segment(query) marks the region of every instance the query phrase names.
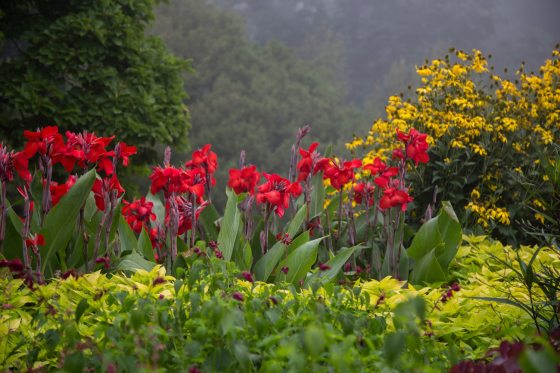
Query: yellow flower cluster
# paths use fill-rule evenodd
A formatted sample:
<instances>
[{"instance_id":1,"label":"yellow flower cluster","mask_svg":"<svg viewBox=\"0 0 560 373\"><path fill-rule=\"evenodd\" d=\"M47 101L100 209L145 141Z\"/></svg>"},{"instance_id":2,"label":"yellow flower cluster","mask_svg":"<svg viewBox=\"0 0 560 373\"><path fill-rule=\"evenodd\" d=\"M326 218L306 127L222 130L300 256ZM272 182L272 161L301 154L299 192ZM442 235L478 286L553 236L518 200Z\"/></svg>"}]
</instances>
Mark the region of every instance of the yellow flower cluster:
<instances>
[{"instance_id":1,"label":"yellow flower cluster","mask_svg":"<svg viewBox=\"0 0 560 373\"><path fill-rule=\"evenodd\" d=\"M510 223L510 213L506 207L516 202L512 199L511 178L526 176L523 170L535 169L534 163L539 157L538 153L546 150L548 145L560 142L560 50L556 49L541 68L539 74L526 74L522 65L517 72L517 78L514 82L498 76L489 69L487 60L480 51L474 50L470 53L455 50L455 58L446 57L415 68L422 82L416 90L415 96L407 100L399 96L390 96L386 108L387 119L379 119L374 122L367 136L355 139L347 147L354 150L359 146L368 150L364 157L364 163L371 163L376 156L386 159L399 144L395 138L395 130L407 131L412 127L429 135L429 140L433 147L431 153L436 155L438 160L451 159L464 159L475 165L471 170L478 178L474 185L481 196L467 205L484 227L491 221L506 225ZM523 218L534 218L533 213L526 213ZM540 175L537 179L541 183L547 179Z\"/></svg>"}]
</instances>

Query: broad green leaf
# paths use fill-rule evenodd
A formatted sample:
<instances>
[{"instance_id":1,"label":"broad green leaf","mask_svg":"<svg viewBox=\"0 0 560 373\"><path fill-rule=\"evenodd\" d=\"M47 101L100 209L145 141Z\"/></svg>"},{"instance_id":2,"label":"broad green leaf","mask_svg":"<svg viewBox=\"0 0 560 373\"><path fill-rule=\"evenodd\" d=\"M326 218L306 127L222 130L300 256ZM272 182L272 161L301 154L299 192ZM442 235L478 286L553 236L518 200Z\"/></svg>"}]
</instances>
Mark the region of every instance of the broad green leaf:
<instances>
[{"instance_id":1,"label":"broad green leaf","mask_svg":"<svg viewBox=\"0 0 560 373\"><path fill-rule=\"evenodd\" d=\"M200 214L199 218L199 222L204 230L207 241L216 241L218 236L218 229L216 223L220 218L219 214L212 203L204 208Z\"/></svg>"},{"instance_id":2,"label":"broad green leaf","mask_svg":"<svg viewBox=\"0 0 560 373\"><path fill-rule=\"evenodd\" d=\"M255 265L254 271L257 279L261 281L266 281L284 254L286 246L280 240L270 248L266 254L259 259ZM295 235L299 230L305 219L306 207L302 206L293 219L289 223L287 231L290 237L295 237Z\"/></svg>"},{"instance_id":3,"label":"broad green leaf","mask_svg":"<svg viewBox=\"0 0 560 373\"><path fill-rule=\"evenodd\" d=\"M137 244L138 252L141 253L147 260L151 261L155 261L153 247L148 233L145 228L146 227L143 227L139 237L138 240L138 246Z\"/></svg>"},{"instance_id":4,"label":"broad green leaf","mask_svg":"<svg viewBox=\"0 0 560 373\"><path fill-rule=\"evenodd\" d=\"M3 243L3 252L6 258L20 258L23 262L23 242L21 236L22 222L17 214L13 210L11 207L8 207L6 223L5 239Z\"/></svg>"},{"instance_id":5,"label":"broad green leaf","mask_svg":"<svg viewBox=\"0 0 560 373\"><path fill-rule=\"evenodd\" d=\"M227 190L228 198L226 205L224 216L221 223L220 231L217 238L218 246L222 253L224 260L231 260L236 241L241 220L241 213L237 206L239 202L238 196L233 191Z\"/></svg>"},{"instance_id":6,"label":"broad green leaf","mask_svg":"<svg viewBox=\"0 0 560 373\"><path fill-rule=\"evenodd\" d=\"M76 323L79 323L80 319L89 306L87 298L85 298L81 300L77 306L75 314L75 319Z\"/></svg>"},{"instance_id":7,"label":"broad green leaf","mask_svg":"<svg viewBox=\"0 0 560 373\"><path fill-rule=\"evenodd\" d=\"M152 212L155 214L158 222L164 222L165 216L165 207L160 198L156 195L152 195L149 191L146 196L146 200L152 202L153 204Z\"/></svg>"},{"instance_id":8,"label":"broad green leaf","mask_svg":"<svg viewBox=\"0 0 560 373\"><path fill-rule=\"evenodd\" d=\"M318 247L323 238L323 237L307 242L296 248L285 260L281 261L278 267L278 273L276 277L276 281L285 281L296 285L300 281L305 278L307 274L317 259L317 255ZM288 267L288 273L285 274L279 270L284 267Z\"/></svg>"},{"instance_id":9,"label":"broad green leaf","mask_svg":"<svg viewBox=\"0 0 560 373\"><path fill-rule=\"evenodd\" d=\"M442 268L439 262L436 257L435 250L436 249L432 249L428 254L424 256L414 264L414 268L410 276L410 282L416 284L425 283L431 283L445 280L446 274Z\"/></svg>"},{"instance_id":10,"label":"broad green leaf","mask_svg":"<svg viewBox=\"0 0 560 373\"><path fill-rule=\"evenodd\" d=\"M446 279L448 267L451 261L455 256L462 238L462 233L460 224L449 202L444 201L438 215L422 225L414 237L410 247L407 251L408 256L414 260L415 264L412 270L411 281L417 281L422 278L424 282L428 276L434 281L443 281ZM428 275L425 271L421 274L415 273L418 269L421 262L424 271L431 269L438 271ZM437 260L438 266L427 262L426 258L429 254L431 260ZM434 273L438 273L441 277L437 277Z\"/></svg>"},{"instance_id":11,"label":"broad green leaf","mask_svg":"<svg viewBox=\"0 0 560 373\"><path fill-rule=\"evenodd\" d=\"M145 259L139 254L135 251L131 254L127 255L121 259L117 267L117 270L127 271L134 272L140 269L145 270L149 272L156 264Z\"/></svg>"},{"instance_id":12,"label":"broad green leaf","mask_svg":"<svg viewBox=\"0 0 560 373\"><path fill-rule=\"evenodd\" d=\"M288 246L286 251L289 254L302 245L310 240L310 236L309 231L305 231L294 239L292 241Z\"/></svg>"},{"instance_id":13,"label":"broad green leaf","mask_svg":"<svg viewBox=\"0 0 560 373\"><path fill-rule=\"evenodd\" d=\"M77 180L75 184L60 200L46 216L44 222L41 232L45 239L45 245L41 247L42 265L42 270L46 277L50 277L53 274L45 270L54 258L56 253L65 249L76 229L78 213L81 207L85 202L90 193L92 187L96 177L96 170L91 170Z\"/></svg>"},{"instance_id":14,"label":"broad green leaf","mask_svg":"<svg viewBox=\"0 0 560 373\"><path fill-rule=\"evenodd\" d=\"M134 251L138 246L138 241L134 232L130 227L125 218L120 214L119 220L119 224L118 229L119 237L121 248L121 252L126 251Z\"/></svg>"},{"instance_id":15,"label":"broad green leaf","mask_svg":"<svg viewBox=\"0 0 560 373\"><path fill-rule=\"evenodd\" d=\"M325 188L323 182L323 173L321 172L313 176L311 180L311 184L312 192L311 190L310 211L309 215L311 219L318 216L324 211Z\"/></svg>"},{"instance_id":16,"label":"broad green leaf","mask_svg":"<svg viewBox=\"0 0 560 373\"><path fill-rule=\"evenodd\" d=\"M306 214L306 207L304 204L298 211L294 217L290 222L288 226L287 233L288 233L290 237L295 237L303 223L304 223Z\"/></svg>"},{"instance_id":17,"label":"broad green leaf","mask_svg":"<svg viewBox=\"0 0 560 373\"><path fill-rule=\"evenodd\" d=\"M354 253L361 251L365 247L361 244L348 248L343 248L332 258L325 263L330 269L323 271L319 271L315 273L306 280L306 285L318 279L323 284L330 281L334 280L340 272L344 265Z\"/></svg>"}]
</instances>

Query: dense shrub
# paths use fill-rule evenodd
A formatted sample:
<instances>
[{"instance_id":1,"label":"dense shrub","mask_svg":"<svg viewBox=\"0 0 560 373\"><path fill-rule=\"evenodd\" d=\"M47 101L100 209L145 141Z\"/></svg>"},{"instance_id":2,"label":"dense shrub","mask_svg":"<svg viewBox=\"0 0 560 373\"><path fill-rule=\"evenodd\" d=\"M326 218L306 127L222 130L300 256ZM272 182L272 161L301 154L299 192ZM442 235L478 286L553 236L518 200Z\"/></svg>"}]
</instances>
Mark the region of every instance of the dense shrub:
<instances>
[{"instance_id":1,"label":"dense shrub","mask_svg":"<svg viewBox=\"0 0 560 373\"><path fill-rule=\"evenodd\" d=\"M395 128L404 131L415 128L429 135L431 160L424 168L412 176L416 206L415 211L418 221L430 203L450 200L459 210L460 221L470 227L477 226L513 243L530 241L525 228L527 224L545 229L559 220L559 171L555 148L560 136L560 52L557 48L536 74L525 70L522 64L513 81L496 75L481 52L475 50L470 54L456 50L453 56L435 60L417 68L421 83L413 97L406 99L401 95L390 97L386 107L387 119L376 120L368 135L346 145L351 149L366 148L364 163L372 163L375 156L388 157L398 144L394 139Z\"/></svg>"}]
</instances>

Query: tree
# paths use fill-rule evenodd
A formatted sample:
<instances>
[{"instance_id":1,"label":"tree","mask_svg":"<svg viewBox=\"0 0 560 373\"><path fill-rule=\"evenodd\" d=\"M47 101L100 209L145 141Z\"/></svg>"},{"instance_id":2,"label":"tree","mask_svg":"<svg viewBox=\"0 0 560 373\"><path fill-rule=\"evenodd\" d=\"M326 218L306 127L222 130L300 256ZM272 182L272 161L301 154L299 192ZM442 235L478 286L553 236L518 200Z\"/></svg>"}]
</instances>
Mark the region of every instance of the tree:
<instances>
[{"instance_id":1,"label":"tree","mask_svg":"<svg viewBox=\"0 0 560 373\"><path fill-rule=\"evenodd\" d=\"M306 140L317 140L323 144L334 143L342 150L343 141L351 138L351 131L357 128L357 123L369 123L368 119L363 120L355 109L347 105L341 85L333 81L333 62L316 60L310 62L298 57L293 50L278 42L272 42L260 47L247 38L243 23L235 14L220 9L204 0L178 0L158 9L154 32L162 37L170 49L179 56L191 59L196 74L187 77L186 82L190 95L188 102L192 115L192 143L195 148L211 142L220 159L220 168L217 177L220 184L213 202L220 204L228 167L237 167L237 161L240 150L244 149L247 153L247 161L267 172L287 173L291 146L298 128L306 124L312 125L312 132Z\"/></svg>"},{"instance_id":2,"label":"tree","mask_svg":"<svg viewBox=\"0 0 560 373\"><path fill-rule=\"evenodd\" d=\"M190 126L188 112L182 101L185 97L181 72L189 68L189 63L168 53L163 43L155 37L145 35L145 29L154 17L155 0L70 0L66 1L48 0L11 0L0 4L0 136L13 142L20 138L22 130L52 124L74 131L88 130L103 135L115 135L121 140L140 146L150 146L156 143L187 143L187 134Z\"/></svg>"}]
</instances>

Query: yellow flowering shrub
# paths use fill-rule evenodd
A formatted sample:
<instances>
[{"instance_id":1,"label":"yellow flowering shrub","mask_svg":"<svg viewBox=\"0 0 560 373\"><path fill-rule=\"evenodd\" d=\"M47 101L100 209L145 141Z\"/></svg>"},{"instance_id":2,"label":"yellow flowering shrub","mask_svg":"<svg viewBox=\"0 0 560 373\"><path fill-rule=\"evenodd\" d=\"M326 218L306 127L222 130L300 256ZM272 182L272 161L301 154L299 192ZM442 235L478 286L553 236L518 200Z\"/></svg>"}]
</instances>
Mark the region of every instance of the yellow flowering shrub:
<instances>
[{"instance_id":1,"label":"yellow flowering shrub","mask_svg":"<svg viewBox=\"0 0 560 373\"><path fill-rule=\"evenodd\" d=\"M386 118L376 120L366 136L356 138L346 146L352 152L362 151L364 163L371 163L375 157L388 158L398 145L394 135L397 128L402 131L414 128L429 135L431 146L429 163L411 178L416 202L416 216L423 216L426 208L436 194L438 203L448 199L460 212L463 223L476 225L487 231L495 230L496 236L514 243L527 240L522 236L521 221L543 225L542 211L550 210L550 202L559 189L544 172L541 161L553 162L552 152L560 137L560 51L557 47L536 74L526 72L523 65L516 71L516 79L511 81L496 74L480 51L474 50L470 53L461 51L416 68L421 81L413 96L407 99L402 96L390 96L386 108ZM543 203L535 214L532 201L538 197Z\"/></svg>"}]
</instances>

